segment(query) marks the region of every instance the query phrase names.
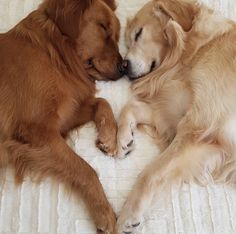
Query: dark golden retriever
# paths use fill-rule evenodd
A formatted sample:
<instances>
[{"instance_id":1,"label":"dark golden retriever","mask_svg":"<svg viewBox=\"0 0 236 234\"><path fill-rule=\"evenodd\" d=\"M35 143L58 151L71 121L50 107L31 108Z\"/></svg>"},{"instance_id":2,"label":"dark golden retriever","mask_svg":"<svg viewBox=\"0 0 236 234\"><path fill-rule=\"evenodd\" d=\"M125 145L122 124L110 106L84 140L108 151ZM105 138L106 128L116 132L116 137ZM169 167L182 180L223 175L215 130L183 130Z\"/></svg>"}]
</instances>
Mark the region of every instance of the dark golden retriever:
<instances>
[{"instance_id":1,"label":"dark golden retriever","mask_svg":"<svg viewBox=\"0 0 236 234\"><path fill-rule=\"evenodd\" d=\"M115 233L115 224L116 220L114 212L107 199L95 171L68 147L64 139L70 130L91 120L95 121L98 131L98 137L97 144L100 149L111 155L115 154L117 126L111 109L108 103L100 98L95 98L95 80L116 80L123 75L122 58L119 53L117 43L119 36L120 24L113 11L116 3L112 0L45 0L38 8L7 33L0 35L0 131L1 167L10 164L15 168L17 182L21 182L26 173L34 174L40 179L45 176L51 176L62 182L76 194L81 194L85 201L99 233Z\"/></svg>"}]
</instances>

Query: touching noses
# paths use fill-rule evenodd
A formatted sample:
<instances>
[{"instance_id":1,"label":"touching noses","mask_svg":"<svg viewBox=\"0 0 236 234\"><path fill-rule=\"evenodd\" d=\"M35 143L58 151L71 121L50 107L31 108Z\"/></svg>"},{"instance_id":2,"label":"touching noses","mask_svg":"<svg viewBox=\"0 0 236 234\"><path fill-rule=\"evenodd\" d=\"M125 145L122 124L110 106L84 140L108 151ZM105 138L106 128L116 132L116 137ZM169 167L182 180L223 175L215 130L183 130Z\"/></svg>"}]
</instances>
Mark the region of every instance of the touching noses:
<instances>
[{"instance_id":1,"label":"touching noses","mask_svg":"<svg viewBox=\"0 0 236 234\"><path fill-rule=\"evenodd\" d=\"M130 65L130 61L128 60L123 60L122 63L118 64L118 69L120 73L120 74L125 75L129 74L128 73L128 70Z\"/></svg>"}]
</instances>

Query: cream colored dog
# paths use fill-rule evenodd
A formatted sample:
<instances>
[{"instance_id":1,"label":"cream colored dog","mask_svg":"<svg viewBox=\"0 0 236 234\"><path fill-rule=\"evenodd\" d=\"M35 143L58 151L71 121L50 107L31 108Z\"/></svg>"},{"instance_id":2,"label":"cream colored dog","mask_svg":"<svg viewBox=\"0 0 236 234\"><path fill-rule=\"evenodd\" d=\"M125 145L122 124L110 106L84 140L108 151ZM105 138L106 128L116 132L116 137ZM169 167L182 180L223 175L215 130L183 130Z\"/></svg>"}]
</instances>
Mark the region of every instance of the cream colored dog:
<instances>
[{"instance_id":1,"label":"cream colored dog","mask_svg":"<svg viewBox=\"0 0 236 234\"><path fill-rule=\"evenodd\" d=\"M139 125L148 125L155 129L155 137L161 145L162 152L160 156L147 167L140 176L122 211L118 220L118 233L133 233L139 225L143 215L148 210L156 189L163 189L174 182L188 182L195 181L204 185L213 180L223 182L236 180L236 40L236 23L224 18L205 6L194 1L178 0L156 0L147 4L135 17L132 21L128 22L126 37L127 45L129 50L127 55L125 64L128 69L128 75L133 82L132 87L134 97L123 110L119 122L118 140L119 150L119 156L123 157L132 151L134 147L133 130Z\"/></svg>"}]
</instances>

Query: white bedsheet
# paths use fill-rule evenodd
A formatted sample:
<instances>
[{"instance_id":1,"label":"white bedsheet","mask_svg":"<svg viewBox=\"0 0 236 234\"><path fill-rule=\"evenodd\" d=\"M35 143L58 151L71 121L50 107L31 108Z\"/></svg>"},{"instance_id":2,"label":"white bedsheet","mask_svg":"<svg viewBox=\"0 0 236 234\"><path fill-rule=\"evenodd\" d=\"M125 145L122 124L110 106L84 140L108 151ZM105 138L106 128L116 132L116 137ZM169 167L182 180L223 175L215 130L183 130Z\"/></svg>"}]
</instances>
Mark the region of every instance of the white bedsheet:
<instances>
[{"instance_id":1,"label":"white bedsheet","mask_svg":"<svg viewBox=\"0 0 236 234\"><path fill-rule=\"evenodd\" d=\"M65 194L63 187L48 180L37 185L27 178L21 187L15 187L12 173L9 169L0 184L0 233L30 233L90 234L95 233L94 227L82 202ZM228 186L211 185L205 188L194 185L187 185L180 189L172 188L170 192L157 198L155 203L139 232L143 234L183 234L230 234L236 233L236 189ZM104 156L95 146L96 132L94 124L90 123L71 134L71 138L68 142L73 148L78 153L96 169L105 189L106 193L116 212L119 212L137 176L147 163L158 155L158 149L148 137L139 132L135 132L136 149L126 160L117 160ZM38 5L41 0L0 0L0 33L7 30ZM108 99L112 106L117 118L122 107L129 98L129 82L124 79L117 82L103 83L98 84L99 91L98 95ZM133 15L147 0L117 0L119 6L117 12L124 28L127 16ZM220 10L224 15L236 19L236 0L210 0L205 2L211 6ZM126 53L122 36L120 46L122 54Z\"/></svg>"}]
</instances>

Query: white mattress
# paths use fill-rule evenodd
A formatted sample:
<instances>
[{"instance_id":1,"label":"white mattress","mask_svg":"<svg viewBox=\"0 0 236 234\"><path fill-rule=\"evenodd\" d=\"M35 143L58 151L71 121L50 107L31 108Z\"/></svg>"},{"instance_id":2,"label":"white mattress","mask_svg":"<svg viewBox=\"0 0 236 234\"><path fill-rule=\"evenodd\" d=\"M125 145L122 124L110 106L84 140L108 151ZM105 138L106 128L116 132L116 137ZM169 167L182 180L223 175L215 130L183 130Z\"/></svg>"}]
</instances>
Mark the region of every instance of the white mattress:
<instances>
[{"instance_id":1,"label":"white mattress","mask_svg":"<svg viewBox=\"0 0 236 234\"><path fill-rule=\"evenodd\" d=\"M41 233L90 234L95 233L94 227L82 202L65 194L62 185L56 184L48 180L38 185L27 178L21 187L15 187L12 173L9 169L0 184L0 233ZM211 185L205 188L194 185L186 185L182 188L172 188L170 192L158 197L144 224L138 231L143 234L172 234L176 233L195 234L230 234L236 233L236 189L228 186ZM78 153L96 169L103 184L107 195L116 212L119 212L137 176L147 163L158 155L158 149L149 138L141 133L136 132L136 149L126 160L117 160L104 156L95 146L96 132L94 124L90 123L82 128L73 132L68 142L73 148ZM40 0L0 0L0 31L6 31L29 12L37 6ZM118 116L122 107L129 98L129 82L125 79L112 83L98 83L99 95L108 99L112 106L116 116ZM124 27L127 17L133 15L147 0L118 0L119 7L117 13ZM205 2L218 9L227 16L236 19L236 0L210 0ZM122 37L120 45L122 53L126 53Z\"/></svg>"}]
</instances>

